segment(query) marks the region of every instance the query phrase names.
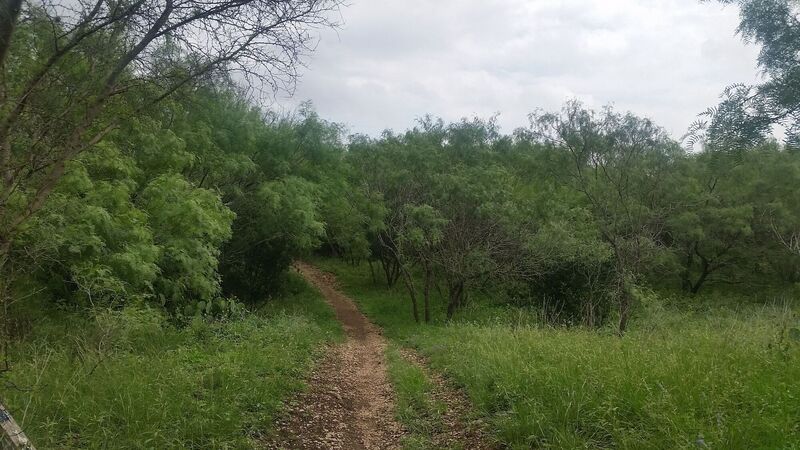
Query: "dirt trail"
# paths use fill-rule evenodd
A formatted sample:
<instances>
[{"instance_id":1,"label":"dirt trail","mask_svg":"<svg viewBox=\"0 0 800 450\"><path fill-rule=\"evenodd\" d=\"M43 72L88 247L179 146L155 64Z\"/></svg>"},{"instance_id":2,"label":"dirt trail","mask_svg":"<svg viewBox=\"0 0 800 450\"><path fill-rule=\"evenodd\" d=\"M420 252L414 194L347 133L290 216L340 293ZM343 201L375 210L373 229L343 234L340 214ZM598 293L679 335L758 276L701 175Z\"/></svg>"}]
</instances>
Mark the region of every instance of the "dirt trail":
<instances>
[{"instance_id":1,"label":"dirt trail","mask_svg":"<svg viewBox=\"0 0 800 450\"><path fill-rule=\"evenodd\" d=\"M387 376L384 358L386 343L378 328L371 324L358 310L354 303L336 288L334 277L304 263L296 263L299 273L318 289L335 311L337 318L342 322L347 338L344 343L331 348L309 381L309 389L292 403L285 418L278 422L276 435L265 445L272 449L336 449L349 450L398 449L404 430L394 419L393 391Z\"/></svg>"}]
</instances>

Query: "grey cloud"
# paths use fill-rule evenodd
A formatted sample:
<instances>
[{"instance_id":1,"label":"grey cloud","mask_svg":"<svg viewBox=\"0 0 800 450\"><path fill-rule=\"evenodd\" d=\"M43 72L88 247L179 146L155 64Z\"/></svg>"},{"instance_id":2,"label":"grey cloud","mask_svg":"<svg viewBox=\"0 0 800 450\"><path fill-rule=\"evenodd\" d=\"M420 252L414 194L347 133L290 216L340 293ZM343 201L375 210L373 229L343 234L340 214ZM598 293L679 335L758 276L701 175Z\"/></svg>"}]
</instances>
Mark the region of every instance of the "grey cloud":
<instances>
[{"instance_id":1,"label":"grey cloud","mask_svg":"<svg viewBox=\"0 0 800 450\"><path fill-rule=\"evenodd\" d=\"M279 98L279 105L290 109L303 100L312 99L322 117L347 124L351 131L376 135L386 128L401 130L413 125L414 119L428 113L452 120L471 115L488 116L500 112L499 122L506 131L527 124L527 114L537 108L556 109L567 99L577 98L594 107L612 103L618 108L653 118L675 136L680 136L697 113L714 104L720 91L729 83L753 81L758 77L755 62L757 49L742 44L734 32L739 19L734 8L687 0L355 0L341 12L345 22L338 32L324 31L292 98Z\"/></svg>"}]
</instances>

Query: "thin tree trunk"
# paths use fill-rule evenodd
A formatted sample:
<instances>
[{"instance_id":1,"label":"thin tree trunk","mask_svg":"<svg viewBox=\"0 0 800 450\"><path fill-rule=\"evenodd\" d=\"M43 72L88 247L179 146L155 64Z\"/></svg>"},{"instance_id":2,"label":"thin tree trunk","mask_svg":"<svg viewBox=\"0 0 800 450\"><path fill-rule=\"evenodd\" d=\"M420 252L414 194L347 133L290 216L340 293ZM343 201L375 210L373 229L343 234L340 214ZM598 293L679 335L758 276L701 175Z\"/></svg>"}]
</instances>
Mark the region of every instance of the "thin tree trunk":
<instances>
[{"instance_id":1,"label":"thin tree trunk","mask_svg":"<svg viewBox=\"0 0 800 450\"><path fill-rule=\"evenodd\" d=\"M451 320L458 308L461 306L464 292L464 283L462 280L451 285L449 294L449 298L447 312L447 319Z\"/></svg>"},{"instance_id":2,"label":"thin tree trunk","mask_svg":"<svg viewBox=\"0 0 800 450\"><path fill-rule=\"evenodd\" d=\"M384 272L386 279L387 286L390 287L394 286L399 276L399 263L394 257L390 256L382 255L381 258L381 262Z\"/></svg>"},{"instance_id":3,"label":"thin tree trunk","mask_svg":"<svg viewBox=\"0 0 800 450\"><path fill-rule=\"evenodd\" d=\"M695 283L691 287L691 294L697 294L707 279L711 272L711 268L709 262L704 258L702 258L701 273L699 277Z\"/></svg>"},{"instance_id":4,"label":"thin tree trunk","mask_svg":"<svg viewBox=\"0 0 800 450\"><path fill-rule=\"evenodd\" d=\"M2 273L6 265L9 261L11 249L11 241L9 237L4 236L0 235L0 274Z\"/></svg>"},{"instance_id":5,"label":"thin tree trunk","mask_svg":"<svg viewBox=\"0 0 800 450\"><path fill-rule=\"evenodd\" d=\"M385 278L387 285L391 286L391 280L390 269L389 267L390 263L386 257L385 255L381 255L380 260L382 268L384 272Z\"/></svg>"},{"instance_id":6,"label":"thin tree trunk","mask_svg":"<svg viewBox=\"0 0 800 450\"><path fill-rule=\"evenodd\" d=\"M630 317L632 304L632 296L626 281L624 279L620 281L618 296L618 310L619 314L618 329L618 335L623 336L627 329Z\"/></svg>"},{"instance_id":7,"label":"thin tree trunk","mask_svg":"<svg viewBox=\"0 0 800 450\"><path fill-rule=\"evenodd\" d=\"M590 292L587 300L584 305L583 321L584 325L590 328L593 328L595 324L595 306L594 301L593 294L594 293Z\"/></svg>"},{"instance_id":8,"label":"thin tree trunk","mask_svg":"<svg viewBox=\"0 0 800 450\"><path fill-rule=\"evenodd\" d=\"M394 286L402 274L403 269L401 268L401 264L398 259L395 259L393 266L392 276L390 284L390 286Z\"/></svg>"},{"instance_id":9,"label":"thin tree trunk","mask_svg":"<svg viewBox=\"0 0 800 450\"><path fill-rule=\"evenodd\" d=\"M430 297L431 277L431 272L427 263L426 262L424 272L424 289L423 293L424 297L424 318L426 323L430 323Z\"/></svg>"},{"instance_id":10,"label":"thin tree trunk","mask_svg":"<svg viewBox=\"0 0 800 450\"><path fill-rule=\"evenodd\" d=\"M371 278L373 284L375 284L377 283L376 278L373 262L370 258L368 261L368 262L370 270Z\"/></svg>"},{"instance_id":11,"label":"thin tree trunk","mask_svg":"<svg viewBox=\"0 0 800 450\"><path fill-rule=\"evenodd\" d=\"M682 290L687 293L692 291L691 272L692 266L694 262L694 256L693 252L690 247L687 252L687 256L684 271L682 272L681 279Z\"/></svg>"},{"instance_id":12,"label":"thin tree trunk","mask_svg":"<svg viewBox=\"0 0 800 450\"><path fill-rule=\"evenodd\" d=\"M409 272L404 268L401 269L405 284L410 296L412 305L412 312L415 322L419 324L419 317L418 304L416 294L416 290L414 286L413 280Z\"/></svg>"}]
</instances>

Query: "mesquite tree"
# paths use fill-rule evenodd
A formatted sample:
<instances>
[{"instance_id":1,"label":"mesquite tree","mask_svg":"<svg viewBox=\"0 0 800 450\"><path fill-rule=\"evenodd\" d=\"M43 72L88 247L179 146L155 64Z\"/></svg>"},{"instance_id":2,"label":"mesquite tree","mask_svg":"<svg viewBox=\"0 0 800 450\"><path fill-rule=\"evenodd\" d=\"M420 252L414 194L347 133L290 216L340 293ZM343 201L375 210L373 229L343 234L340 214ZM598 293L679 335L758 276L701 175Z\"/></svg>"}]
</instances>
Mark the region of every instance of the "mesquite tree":
<instances>
[{"instance_id":1,"label":"mesquite tree","mask_svg":"<svg viewBox=\"0 0 800 450\"><path fill-rule=\"evenodd\" d=\"M3 0L0 10L0 151L0 265L6 264L15 236L28 220L41 209L64 173L68 162L98 143L125 118L155 107L168 96L200 79L225 72L259 86L275 89L292 85L301 56L313 45L315 27L332 25L328 14L339 6L339 0L141 0L119 1L111 0L79 1L41 0L33 1Z\"/></svg>"},{"instance_id":2,"label":"mesquite tree","mask_svg":"<svg viewBox=\"0 0 800 450\"><path fill-rule=\"evenodd\" d=\"M625 333L633 305L635 284L640 281L645 263L655 257L660 249L660 236L667 211L660 203L671 167L683 151L662 130L648 120L639 118L631 114L621 115L607 108L600 114L584 108L579 102L569 102L559 114L532 115L532 132L544 144L562 150L567 161L564 165L563 179L582 196L604 241L611 247L614 267L613 296L617 306L619 334Z\"/></svg>"}]
</instances>

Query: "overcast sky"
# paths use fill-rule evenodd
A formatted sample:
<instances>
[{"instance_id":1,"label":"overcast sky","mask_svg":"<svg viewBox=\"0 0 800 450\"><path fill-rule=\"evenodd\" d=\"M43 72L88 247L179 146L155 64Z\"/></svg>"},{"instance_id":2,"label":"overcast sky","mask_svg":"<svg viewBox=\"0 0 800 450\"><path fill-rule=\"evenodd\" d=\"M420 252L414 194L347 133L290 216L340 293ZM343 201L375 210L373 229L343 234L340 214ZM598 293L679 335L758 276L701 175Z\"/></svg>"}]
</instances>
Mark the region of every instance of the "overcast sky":
<instances>
[{"instance_id":1,"label":"overcast sky","mask_svg":"<svg viewBox=\"0 0 800 450\"><path fill-rule=\"evenodd\" d=\"M716 103L721 90L731 83L757 81L756 47L744 45L735 33L739 11L733 6L685 0L350 0L342 12L343 25L336 31L324 31L316 51L311 55L293 97L279 97L279 106L290 109L303 100L311 100L322 117L348 125L350 131L375 135L387 128L401 131L413 126L414 120L427 112L450 121L467 116L488 117L497 113L504 132L527 124L527 114L537 108L556 110L569 98L578 98L594 108L609 104L653 119L679 138L700 111Z\"/></svg>"}]
</instances>

